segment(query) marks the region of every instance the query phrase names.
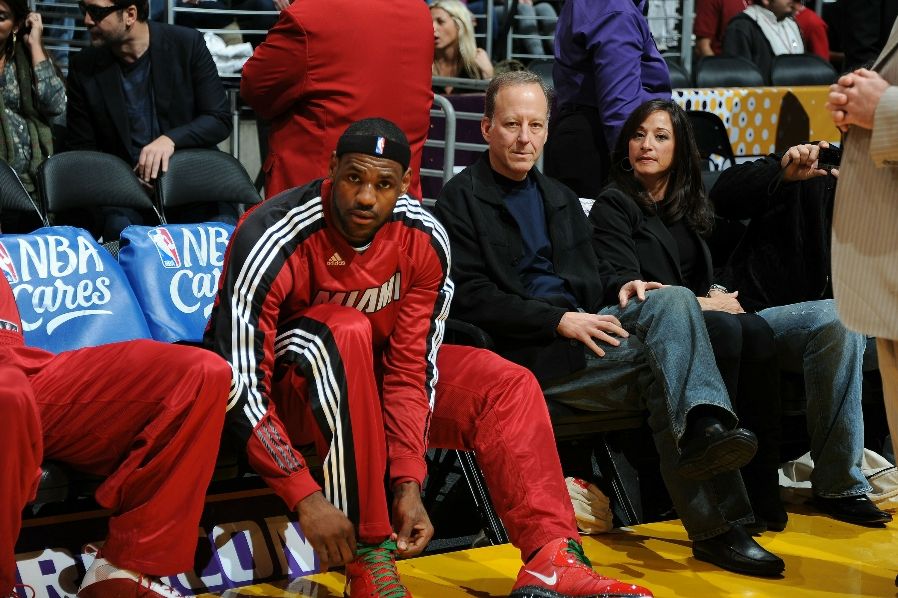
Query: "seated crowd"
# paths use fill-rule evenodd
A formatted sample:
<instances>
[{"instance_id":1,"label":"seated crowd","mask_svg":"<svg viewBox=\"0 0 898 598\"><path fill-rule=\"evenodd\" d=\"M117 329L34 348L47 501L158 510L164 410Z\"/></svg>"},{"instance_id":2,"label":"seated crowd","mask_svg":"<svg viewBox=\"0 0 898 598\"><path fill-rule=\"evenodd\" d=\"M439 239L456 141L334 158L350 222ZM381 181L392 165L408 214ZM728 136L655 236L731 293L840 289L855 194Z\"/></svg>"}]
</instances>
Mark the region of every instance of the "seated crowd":
<instances>
[{"instance_id":1,"label":"seated crowd","mask_svg":"<svg viewBox=\"0 0 898 598\"><path fill-rule=\"evenodd\" d=\"M435 532L421 500L428 447L474 451L503 524L522 559L510 596L652 596L651 590L598 575L583 551L546 400L580 411L644 411L664 485L698 559L740 574L779 577L786 563L754 538L789 525L777 483L782 436L780 371L798 372L805 379L814 509L846 522L880 527L892 517L872 504L860 465L864 446L861 384L866 337L841 325L832 300L804 289L771 291L769 284L789 283L793 271L778 271L759 247L770 211L801 210L807 192L830 199L839 174L818 159L827 142L798 144L781 155L731 167L707 191L703 186L694 135L684 112L671 98L668 70L652 41L640 2L567 0L558 16L556 83L563 136L556 142L555 168L562 168L564 152L579 151L570 180L546 176L535 167L556 123L550 87L530 70L495 73L489 56L475 46L472 14L460 0L358 2L350 0L273 1L281 14L243 69L240 95L271 127L264 167L266 200L241 216L227 204L183 215L185 221L236 222L201 348L134 340L56 354L26 346L10 280L0 279L0 373L0 413L16 424L0 441L0 594L15 586L14 556L22 509L33 497L44 457L108 478L95 493L97 502L113 511L108 536L81 583L78 596L179 596L157 578L191 568L203 498L222 431L244 449L247 462L295 514L323 568L344 566L350 596L410 596L395 568L395 558L420 555ZM42 45L42 19L21 0L0 0L0 62L4 84L0 103L5 159L33 195L40 163L53 152L53 124L65 113L62 148L109 153L128 163L149 193L178 149L213 148L232 132L224 88L199 31L150 21L148 0L84 0L81 5L92 46L72 58L65 87ZM443 186L432 214L420 205L420 167L432 99L432 75L489 80L480 128L488 149ZM708 242L716 215L752 221L724 268L714 270ZM762 33L782 29L785 48L801 43L777 14L790 0L761 0L732 23L758 16ZM495 342L495 352L442 343L449 316L482 328ZM124 208L105 208L88 223L96 237L112 241L143 216ZM297 446L313 444L325 464L315 477ZM96 415L111 408L122 413L115 427ZM806 246L808 259L826 262L825 248ZM794 252L788 230L774 251ZM587 215L579 198L594 199Z\"/></svg>"}]
</instances>

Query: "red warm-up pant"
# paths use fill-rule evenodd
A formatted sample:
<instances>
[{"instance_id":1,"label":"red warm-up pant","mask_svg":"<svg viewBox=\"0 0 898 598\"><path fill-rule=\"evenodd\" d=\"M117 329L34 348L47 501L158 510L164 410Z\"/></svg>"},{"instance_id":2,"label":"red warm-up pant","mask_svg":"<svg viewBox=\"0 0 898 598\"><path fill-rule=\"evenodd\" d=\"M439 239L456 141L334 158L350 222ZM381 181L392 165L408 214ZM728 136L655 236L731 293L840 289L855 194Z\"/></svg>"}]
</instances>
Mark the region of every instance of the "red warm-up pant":
<instances>
[{"instance_id":1,"label":"red warm-up pant","mask_svg":"<svg viewBox=\"0 0 898 598\"><path fill-rule=\"evenodd\" d=\"M384 482L386 471L386 444L380 396L374 370L371 327L366 317L355 309L325 304L310 307L301 318L285 324L276 346L276 361L267 417L277 417L283 425L294 447L314 443L319 456L323 458L324 495L356 525L359 538L366 543L379 543L391 534ZM293 475L282 477L272 465L302 458L283 451L270 459L256 432L247 446L250 464L292 509L303 498L320 489L304 463L296 463Z\"/></svg>"},{"instance_id":2,"label":"red warm-up pant","mask_svg":"<svg viewBox=\"0 0 898 598\"><path fill-rule=\"evenodd\" d=\"M546 403L538 383L530 371L489 351L454 345L442 345L438 359L439 378L436 390L436 403L431 422L429 447L473 450L486 481L492 500L513 544L520 550L523 561L554 538L578 538L573 508L565 485Z\"/></svg>"},{"instance_id":3,"label":"red warm-up pant","mask_svg":"<svg viewBox=\"0 0 898 598\"><path fill-rule=\"evenodd\" d=\"M215 354L201 349L141 340L81 349L55 355L34 348L0 346L0 421L4 421L4 432L0 436L0 595L9 593L15 581L14 548L21 522L21 510L35 496L42 458L63 462L78 470L107 477L95 494L98 504L113 511L103 553L115 565L150 575L170 575L192 568L198 529L206 489L214 468L231 377L230 366Z\"/></svg>"},{"instance_id":4,"label":"red warm-up pant","mask_svg":"<svg viewBox=\"0 0 898 598\"><path fill-rule=\"evenodd\" d=\"M564 481L546 404L537 382L529 371L488 351L443 344L437 362L439 373L429 443L433 447L475 451L497 510L513 542L526 558L552 539L577 536L574 514ZM350 309L321 304L308 310L305 317L290 325L315 340L292 349L281 343L272 388L272 403L294 446L312 442L324 459L325 495L357 525L360 539L367 542L380 541L391 533L384 483L386 452L381 406L372 353L370 329L363 315ZM319 488L304 466L278 493L285 496L303 498ZM319 345L315 356L309 349Z\"/></svg>"}]
</instances>

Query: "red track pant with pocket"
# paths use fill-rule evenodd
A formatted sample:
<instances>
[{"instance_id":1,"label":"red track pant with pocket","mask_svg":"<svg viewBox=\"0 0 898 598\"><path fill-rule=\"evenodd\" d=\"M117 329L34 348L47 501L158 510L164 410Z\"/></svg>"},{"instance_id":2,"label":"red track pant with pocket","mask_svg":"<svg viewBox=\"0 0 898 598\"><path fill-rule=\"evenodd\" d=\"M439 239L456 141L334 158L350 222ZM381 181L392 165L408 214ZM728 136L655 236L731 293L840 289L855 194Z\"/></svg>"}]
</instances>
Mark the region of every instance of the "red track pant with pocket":
<instances>
[{"instance_id":1,"label":"red track pant with pocket","mask_svg":"<svg viewBox=\"0 0 898 598\"><path fill-rule=\"evenodd\" d=\"M434 448L473 450L486 481L494 506L508 533L511 541L520 551L524 561L552 539L579 537L572 505L565 485L546 403L538 383L530 371L489 351L454 345L442 345L438 359L439 378L437 386L436 404L431 423L429 445Z\"/></svg>"},{"instance_id":2,"label":"red track pant with pocket","mask_svg":"<svg viewBox=\"0 0 898 598\"><path fill-rule=\"evenodd\" d=\"M215 354L201 349L140 340L75 350L56 355L32 348L0 346L0 421L4 422L4 432L0 436L0 595L7 595L15 581L14 549L24 505L34 498L43 459L59 461L83 472L108 476L95 493L97 503L113 511L102 554L115 565L153 576L169 575L192 569L205 493L214 468L231 377L231 368Z\"/></svg>"}]
</instances>

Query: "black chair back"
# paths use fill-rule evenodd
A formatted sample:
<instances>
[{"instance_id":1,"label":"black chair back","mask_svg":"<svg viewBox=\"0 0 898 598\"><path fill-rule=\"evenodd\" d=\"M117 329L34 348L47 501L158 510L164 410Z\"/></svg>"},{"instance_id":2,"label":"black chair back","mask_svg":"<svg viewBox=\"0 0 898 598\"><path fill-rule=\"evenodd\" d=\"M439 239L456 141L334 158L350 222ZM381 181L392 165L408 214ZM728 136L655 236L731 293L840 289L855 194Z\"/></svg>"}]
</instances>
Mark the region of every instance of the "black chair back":
<instances>
[{"instance_id":1,"label":"black chair back","mask_svg":"<svg viewBox=\"0 0 898 598\"><path fill-rule=\"evenodd\" d=\"M829 85L837 80L838 74L834 67L827 61L815 54L785 54L774 57L770 74L770 84L777 86Z\"/></svg>"},{"instance_id":2,"label":"black chair back","mask_svg":"<svg viewBox=\"0 0 898 598\"><path fill-rule=\"evenodd\" d=\"M117 156L101 152L80 150L55 154L42 163L38 170L39 189L43 207L48 215L73 210L87 210L100 207L122 207L159 214L151 198L129 165Z\"/></svg>"},{"instance_id":3,"label":"black chair back","mask_svg":"<svg viewBox=\"0 0 898 598\"><path fill-rule=\"evenodd\" d=\"M696 66L695 75L695 82L697 87L756 87L765 85L765 78L757 66L751 62L742 58L726 56L709 56L701 59Z\"/></svg>"},{"instance_id":4,"label":"black chair back","mask_svg":"<svg viewBox=\"0 0 898 598\"><path fill-rule=\"evenodd\" d=\"M161 175L156 186L157 203L161 206L163 218L166 221L166 212L176 208L201 204L221 204L254 205L260 202L261 198L253 182L240 162L230 154L212 149L186 149L177 151L173 154L169 162L168 171Z\"/></svg>"},{"instance_id":5,"label":"black chair back","mask_svg":"<svg viewBox=\"0 0 898 598\"><path fill-rule=\"evenodd\" d=\"M735 165L735 157L726 127L720 117L710 112L689 110L687 115L691 123L699 153L705 162L704 170L716 170L711 168L711 156L715 155L723 157L729 162L729 166Z\"/></svg>"},{"instance_id":6,"label":"black chair back","mask_svg":"<svg viewBox=\"0 0 898 598\"><path fill-rule=\"evenodd\" d=\"M678 62L668 57L665 57L669 72L671 88L676 89L689 88L693 86L691 77L684 67Z\"/></svg>"},{"instance_id":7,"label":"black chair back","mask_svg":"<svg viewBox=\"0 0 898 598\"><path fill-rule=\"evenodd\" d=\"M5 214L4 221L11 212L22 213L16 216L24 216L43 225L47 225L47 219L37 203L32 198L24 187L15 170L4 161L0 161L0 214ZM21 230L8 230L2 229L6 232L30 232Z\"/></svg>"},{"instance_id":8,"label":"black chair back","mask_svg":"<svg viewBox=\"0 0 898 598\"><path fill-rule=\"evenodd\" d=\"M550 89L554 89L553 68L554 64L554 60L548 59L534 59L528 66L529 70L539 75L545 85Z\"/></svg>"}]
</instances>

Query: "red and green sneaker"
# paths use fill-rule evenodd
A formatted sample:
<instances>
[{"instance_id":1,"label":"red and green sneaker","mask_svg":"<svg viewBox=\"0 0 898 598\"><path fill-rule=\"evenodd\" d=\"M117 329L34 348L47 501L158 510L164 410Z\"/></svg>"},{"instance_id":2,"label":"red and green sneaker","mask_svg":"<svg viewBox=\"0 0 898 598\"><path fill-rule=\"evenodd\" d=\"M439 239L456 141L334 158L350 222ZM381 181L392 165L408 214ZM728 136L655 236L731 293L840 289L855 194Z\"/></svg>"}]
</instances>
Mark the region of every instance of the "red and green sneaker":
<instances>
[{"instance_id":1,"label":"red and green sneaker","mask_svg":"<svg viewBox=\"0 0 898 598\"><path fill-rule=\"evenodd\" d=\"M652 598L652 592L644 588L599 575L593 569L580 544L572 539L561 538L547 544L534 555L521 569L509 598Z\"/></svg>"},{"instance_id":2,"label":"red and green sneaker","mask_svg":"<svg viewBox=\"0 0 898 598\"><path fill-rule=\"evenodd\" d=\"M348 591L343 593L354 598L411 598L411 594L401 582L396 568L394 555L397 548L396 543L391 540L387 540L378 545L370 545L359 543L357 547L356 558L346 566L347 586Z\"/></svg>"}]
</instances>

